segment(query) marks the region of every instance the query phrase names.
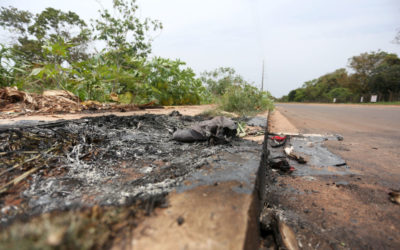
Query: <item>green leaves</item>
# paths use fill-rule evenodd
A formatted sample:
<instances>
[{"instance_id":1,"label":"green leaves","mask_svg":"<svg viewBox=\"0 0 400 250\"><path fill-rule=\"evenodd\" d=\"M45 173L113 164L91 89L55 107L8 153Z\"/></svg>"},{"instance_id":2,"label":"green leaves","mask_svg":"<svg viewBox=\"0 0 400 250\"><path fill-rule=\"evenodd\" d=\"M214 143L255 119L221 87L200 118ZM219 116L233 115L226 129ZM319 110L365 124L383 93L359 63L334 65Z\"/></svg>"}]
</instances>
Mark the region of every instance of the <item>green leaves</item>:
<instances>
[{"instance_id":1,"label":"green leaves","mask_svg":"<svg viewBox=\"0 0 400 250\"><path fill-rule=\"evenodd\" d=\"M22 61L16 62L14 59L14 51L12 48L6 47L0 43L0 87L11 86L16 84L22 76L24 76L30 72L30 66L28 62Z\"/></svg>"},{"instance_id":2,"label":"green leaves","mask_svg":"<svg viewBox=\"0 0 400 250\"><path fill-rule=\"evenodd\" d=\"M159 21L148 19L140 20L137 16L138 7L135 0L113 0L114 14L111 14L107 9L100 11L100 18L95 20L94 19L93 30L95 33L95 39L97 39L105 41L107 45L107 53L115 53L115 58L117 59L124 55L146 57L151 51L151 39L146 37L147 33L151 30L155 31L163 27Z\"/></svg>"},{"instance_id":3,"label":"green leaves","mask_svg":"<svg viewBox=\"0 0 400 250\"><path fill-rule=\"evenodd\" d=\"M33 15L33 14L27 11L18 10L17 8L13 7L10 6L9 8L1 7L0 14L0 26L4 27L12 32L16 31L22 35L26 34L28 25L30 22Z\"/></svg>"},{"instance_id":4,"label":"green leaves","mask_svg":"<svg viewBox=\"0 0 400 250\"><path fill-rule=\"evenodd\" d=\"M34 68L29 75L30 76L38 76L41 77L41 75L39 76L39 74L43 72L44 68Z\"/></svg>"},{"instance_id":5,"label":"green leaves","mask_svg":"<svg viewBox=\"0 0 400 250\"><path fill-rule=\"evenodd\" d=\"M149 99L156 99L160 104L165 105L199 104L206 89L201 85L201 81L195 78L195 75L192 69L188 68L181 68L186 64L179 60L172 60L156 57L142 65L143 69L140 80L148 84L143 86L139 85L137 87L138 92L142 93Z\"/></svg>"},{"instance_id":6,"label":"green leaves","mask_svg":"<svg viewBox=\"0 0 400 250\"><path fill-rule=\"evenodd\" d=\"M202 95L202 99L208 102L212 102L215 101L220 104L220 108L229 112L234 112L242 115L255 113L267 110L273 108L273 104L269 93L261 91L244 80L242 76L238 75L233 68L225 67L221 67L209 72L203 72L197 86L202 85L206 86L207 88Z\"/></svg>"},{"instance_id":7,"label":"green leaves","mask_svg":"<svg viewBox=\"0 0 400 250\"><path fill-rule=\"evenodd\" d=\"M220 96L224 94L228 88L232 87L231 86L244 84L245 82L241 76L236 74L235 70L233 68L225 67L220 67L213 71L207 72L207 71L202 73L200 78L202 82L212 94L216 96Z\"/></svg>"},{"instance_id":8,"label":"green leaves","mask_svg":"<svg viewBox=\"0 0 400 250\"><path fill-rule=\"evenodd\" d=\"M157 57L150 59L146 58L151 51L151 33L162 29L161 22L147 18L142 19L138 18L138 6L135 0L113 0L113 11L106 9L99 11L100 17L92 22L92 33L88 28L85 22L74 12L65 12L52 8L47 8L36 15L10 7L0 9L0 26L7 29L11 28L14 33L18 33L18 38L12 48L3 47L0 51L0 62L1 84L6 86L14 84L29 90L38 92L47 89L66 89L76 94L83 100L92 99L100 101L110 101L110 94L116 100L125 102L142 103L155 101L160 104L166 105L198 104L211 101L211 95L196 76L192 69L187 67L184 62ZM225 74L221 82L215 83L216 92L222 95L228 87L242 83L242 79L234 73L233 69L227 68L221 68L221 74ZM106 42L106 48L99 53L94 55L86 54L86 48L90 40L100 40ZM69 31L78 30L77 34ZM8 61L12 63L5 66Z\"/></svg>"},{"instance_id":9,"label":"green leaves","mask_svg":"<svg viewBox=\"0 0 400 250\"><path fill-rule=\"evenodd\" d=\"M46 54L43 50L46 42L55 43L61 39L67 43L76 45L69 49L69 61L75 60L81 60L87 57L85 50L91 36L85 22L74 12L65 12L52 8L47 8L40 13L35 15L26 11L21 11L13 7L6 8L2 7L0 14L0 26L17 34L17 39L14 40L13 48L19 52L14 54L14 59L17 60L33 61L39 63L47 61ZM74 30L73 34L70 30Z\"/></svg>"},{"instance_id":10,"label":"green leaves","mask_svg":"<svg viewBox=\"0 0 400 250\"><path fill-rule=\"evenodd\" d=\"M268 92L258 90L257 88L247 83L243 84L229 87L221 98L220 107L224 110L230 112L234 112L241 115L249 115L261 112L269 109L273 109L273 104L271 96Z\"/></svg>"},{"instance_id":11,"label":"green leaves","mask_svg":"<svg viewBox=\"0 0 400 250\"><path fill-rule=\"evenodd\" d=\"M351 98L352 94L352 92L347 88L337 87L339 88L335 88L330 91L329 91L328 95L330 99L331 100L333 100L335 98L336 98L336 102L345 102Z\"/></svg>"}]
</instances>

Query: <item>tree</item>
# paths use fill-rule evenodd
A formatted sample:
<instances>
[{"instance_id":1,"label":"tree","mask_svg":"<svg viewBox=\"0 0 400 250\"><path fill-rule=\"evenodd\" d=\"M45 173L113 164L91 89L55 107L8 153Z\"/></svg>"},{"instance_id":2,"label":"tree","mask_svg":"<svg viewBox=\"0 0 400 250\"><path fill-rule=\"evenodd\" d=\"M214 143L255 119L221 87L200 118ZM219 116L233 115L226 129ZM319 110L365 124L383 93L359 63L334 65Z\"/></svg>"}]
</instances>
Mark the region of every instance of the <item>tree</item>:
<instances>
[{"instance_id":1,"label":"tree","mask_svg":"<svg viewBox=\"0 0 400 250\"><path fill-rule=\"evenodd\" d=\"M293 102L295 98L296 94L296 90L293 90L289 92L288 96L288 100L289 102Z\"/></svg>"},{"instance_id":2,"label":"tree","mask_svg":"<svg viewBox=\"0 0 400 250\"><path fill-rule=\"evenodd\" d=\"M306 101L306 97L305 90L301 88L299 89L297 89L296 92L294 99L295 102L301 102Z\"/></svg>"},{"instance_id":3,"label":"tree","mask_svg":"<svg viewBox=\"0 0 400 250\"><path fill-rule=\"evenodd\" d=\"M356 73L361 75L370 76L375 68L380 64L382 63L385 58L388 54L388 53L381 51L376 51L378 52L363 53L357 56L353 56L353 57L349 59L349 67L353 69Z\"/></svg>"},{"instance_id":4,"label":"tree","mask_svg":"<svg viewBox=\"0 0 400 250\"><path fill-rule=\"evenodd\" d=\"M368 83L370 90L381 95L381 100L392 101L393 97L393 94L400 92L400 59L394 54L388 54L384 59L384 60L380 65L376 67L372 73L370 79L369 77Z\"/></svg>"},{"instance_id":5,"label":"tree","mask_svg":"<svg viewBox=\"0 0 400 250\"><path fill-rule=\"evenodd\" d=\"M141 57L146 58L151 52L151 39L145 36L151 29L155 31L162 28L161 22L147 18L142 21L137 16L138 5L136 4L136 0L113 0L114 15L112 14L106 9L99 11L100 15L99 19L94 20L94 25L95 39L101 40L105 42L107 47L106 51L111 63L116 66L117 71L121 71L125 57ZM112 91L118 88L118 78L113 84Z\"/></svg>"},{"instance_id":6,"label":"tree","mask_svg":"<svg viewBox=\"0 0 400 250\"><path fill-rule=\"evenodd\" d=\"M392 100L398 96L400 97L400 59L397 55L381 51L376 52L364 53L349 59L349 66L354 70L354 74L348 74L347 70L343 68L339 69L313 80L305 82L302 87L295 90L290 91L287 97L288 101L327 102L331 102L334 97L338 102L353 101L358 101L361 96L366 96L378 93L380 100Z\"/></svg>"},{"instance_id":7,"label":"tree","mask_svg":"<svg viewBox=\"0 0 400 250\"><path fill-rule=\"evenodd\" d=\"M348 75L346 69L342 68L336 70L333 72L324 75L316 79L309 81L305 82L302 86L302 91L297 95L297 99L301 99L302 101L315 102L326 102L331 100L331 98L328 94L332 89L337 88L346 88L348 84ZM296 95L291 97L291 101L295 99Z\"/></svg>"},{"instance_id":8,"label":"tree","mask_svg":"<svg viewBox=\"0 0 400 250\"><path fill-rule=\"evenodd\" d=\"M161 22L147 18L142 21L137 16L138 5L136 4L136 0L113 0L114 15L112 14L106 9L99 11L100 15L99 19L94 20L94 31L96 34L95 39L97 39L105 41L108 51L115 53L116 58L119 58L121 54L132 56L146 57L151 51L151 38L145 36L151 30L155 31L162 28Z\"/></svg>"},{"instance_id":9,"label":"tree","mask_svg":"<svg viewBox=\"0 0 400 250\"><path fill-rule=\"evenodd\" d=\"M353 57L349 59L349 67L353 69L355 73L353 77L353 81L351 86L353 90L358 92L362 94L367 94L369 89L368 88L368 80L371 76L373 72L384 60L388 53L381 51L376 51L378 52L363 53L357 56L353 56Z\"/></svg>"},{"instance_id":10,"label":"tree","mask_svg":"<svg viewBox=\"0 0 400 250\"><path fill-rule=\"evenodd\" d=\"M350 58L350 66L355 70L355 74L352 77L352 88L361 94L370 94L374 93L379 94L383 100L389 100L392 92L398 92L397 87L399 83L397 71L400 64L400 60L396 54L391 54L381 51L366 53Z\"/></svg>"},{"instance_id":11,"label":"tree","mask_svg":"<svg viewBox=\"0 0 400 250\"><path fill-rule=\"evenodd\" d=\"M221 67L211 71L206 71L202 73L200 78L203 83L212 94L216 96L222 96L226 92L228 88L234 85L240 85L246 83L244 79L239 75L238 76L233 68L225 67Z\"/></svg>"},{"instance_id":12,"label":"tree","mask_svg":"<svg viewBox=\"0 0 400 250\"><path fill-rule=\"evenodd\" d=\"M336 102L346 102L350 100L352 96L352 95L351 91L347 88L338 87L331 90L328 94L331 102L334 98L336 98Z\"/></svg>"},{"instance_id":13,"label":"tree","mask_svg":"<svg viewBox=\"0 0 400 250\"><path fill-rule=\"evenodd\" d=\"M22 35L24 35L28 32L28 28L32 20L33 14L27 11L18 10L17 8L13 7L10 6L9 8L1 7L0 14L0 26L7 29L11 32L14 33L18 33Z\"/></svg>"},{"instance_id":14,"label":"tree","mask_svg":"<svg viewBox=\"0 0 400 250\"><path fill-rule=\"evenodd\" d=\"M400 44L400 30L399 30L394 40L394 43Z\"/></svg>"},{"instance_id":15,"label":"tree","mask_svg":"<svg viewBox=\"0 0 400 250\"><path fill-rule=\"evenodd\" d=\"M70 60L76 61L87 58L86 50L90 37L90 33L85 22L74 12L65 12L52 8L47 8L40 13L35 15L27 11L19 10L11 6L7 8L2 7L0 11L0 26L18 36L13 44L13 52L17 64L19 59L39 63L46 61L43 47L47 42L54 43L61 40L71 45L68 51Z\"/></svg>"}]
</instances>

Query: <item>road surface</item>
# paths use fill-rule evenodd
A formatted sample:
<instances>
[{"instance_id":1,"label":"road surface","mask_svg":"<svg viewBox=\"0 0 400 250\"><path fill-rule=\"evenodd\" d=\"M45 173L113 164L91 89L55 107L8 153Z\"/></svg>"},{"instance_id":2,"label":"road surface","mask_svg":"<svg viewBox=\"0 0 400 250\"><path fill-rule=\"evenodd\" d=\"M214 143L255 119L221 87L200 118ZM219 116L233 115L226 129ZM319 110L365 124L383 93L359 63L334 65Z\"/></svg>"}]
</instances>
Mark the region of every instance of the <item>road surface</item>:
<instances>
[{"instance_id":1,"label":"road surface","mask_svg":"<svg viewBox=\"0 0 400 250\"><path fill-rule=\"evenodd\" d=\"M388 192L392 189L400 189L400 106L349 105L305 104L277 104L277 111L285 117L301 133L339 134L344 137L344 141L328 141L324 144L330 151L344 158L354 175L346 176L335 175L323 177L317 177L315 182L305 181L300 178L282 177L279 181L280 185L293 187L299 190L303 194L279 199L282 206L299 215L298 223L305 223L297 229L297 233L305 235L313 231L313 237L318 238L308 244L308 248L323 247L361 249L400 249L400 206L389 201ZM325 244L320 245L318 237L325 238ZM339 181L343 182L347 185L334 185Z\"/></svg>"},{"instance_id":2,"label":"road surface","mask_svg":"<svg viewBox=\"0 0 400 250\"><path fill-rule=\"evenodd\" d=\"M373 174L377 175L380 181L386 182L390 181L393 185L400 184L400 106L348 105L304 104L278 104L277 109L298 129L303 133L318 133L341 134L346 140L342 143L352 149L348 153L343 155L353 168ZM339 151L343 154L343 150L338 150L331 146L334 151Z\"/></svg>"}]
</instances>

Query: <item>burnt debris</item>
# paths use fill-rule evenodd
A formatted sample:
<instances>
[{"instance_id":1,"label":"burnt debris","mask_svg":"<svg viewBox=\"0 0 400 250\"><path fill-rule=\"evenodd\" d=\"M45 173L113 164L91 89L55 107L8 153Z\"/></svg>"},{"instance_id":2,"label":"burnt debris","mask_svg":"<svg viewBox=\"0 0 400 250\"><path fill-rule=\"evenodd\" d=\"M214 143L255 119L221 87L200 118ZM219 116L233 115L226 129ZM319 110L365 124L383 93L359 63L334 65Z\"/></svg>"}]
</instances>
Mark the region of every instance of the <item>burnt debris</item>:
<instances>
[{"instance_id":1,"label":"burnt debris","mask_svg":"<svg viewBox=\"0 0 400 250\"><path fill-rule=\"evenodd\" d=\"M174 140L182 142L208 141L211 141L212 144L219 144L228 143L230 139L236 136L237 132L237 124L232 120L228 118L221 116L217 116L210 120L208 120L197 123L186 129L180 129L174 132L173 137Z\"/></svg>"},{"instance_id":2,"label":"burnt debris","mask_svg":"<svg viewBox=\"0 0 400 250\"><path fill-rule=\"evenodd\" d=\"M184 178L198 169L204 168L217 154L243 147L243 139L232 137L228 144L212 146L206 141L196 142L188 144L173 140L172 135L176 130L189 127L205 119L200 116L159 115L147 114L138 116L107 116L87 118L71 121L63 121L40 124L19 124L19 126L4 126L0 128L0 184L0 202L2 209L0 213L0 225L6 226L17 217L35 215L53 211L87 208L97 205L102 206L117 206L133 204L138 200L148 200L150 212L153 208L152 197L166 194L183 182Z\"/></svg>"}]
</instances>

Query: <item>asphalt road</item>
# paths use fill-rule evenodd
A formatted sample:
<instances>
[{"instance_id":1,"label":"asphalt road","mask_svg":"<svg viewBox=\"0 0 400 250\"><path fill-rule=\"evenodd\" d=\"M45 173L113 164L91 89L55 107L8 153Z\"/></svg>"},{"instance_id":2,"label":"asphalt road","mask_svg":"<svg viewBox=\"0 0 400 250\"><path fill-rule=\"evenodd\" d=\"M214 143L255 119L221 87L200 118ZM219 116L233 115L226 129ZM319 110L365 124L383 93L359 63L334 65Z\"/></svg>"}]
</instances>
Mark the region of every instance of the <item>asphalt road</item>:
<instances>
[{"instance_id":1,"label":"asphalt road","mask_svg":"<svg viewBox=\"0 0 400 250\"><path fill-rule=\"evenodd\" d=\"M315 104L277 104L278 110L283 110L283 114L295 123L301 129L305 131L310 131L331 132L335 131L351 135L352 134L360 132L379 134L383 136L389 133L400 136L400 106L366 105L337 105ZM400 146L400 140L398 142Z\"/></svg>"},{"instance_id":2,"label":"asphalt road","mask_svg":"<svg viewBox=\"0 0 400 250\"><path fill-rule=\"evenodd\" d=\"M297 104L277 104L277 110L283 115L302 133L339 134L344 137L344 141L328 141L324 144L330 151L344 158L354 175L348 176L339 176L319 177L313 182L307 182L297 178L282 178L281 182L288 184L299 189L315 190L319 193L308 195L299 195L291 200L285 197L280 199L280 203L311 225L315 226L313 231L333 241L340 242L339 248L362 249L400 249L400 205L392 203L389 199L388 193L393 189L400 190L400 106L351 105ZM331 185L337 180L344 180L350 184L340 187ZM305 229L298 228L298 234L306 234ZM306 214L302 214L304 208L308 208Z\"/></svg>"},{"instance_id":3,"label":"asphalt road","mask_svg":"<svg viewBox=\"0 0 400 250\"><path fill-rule=\"evenodd\" d=\"M382 182L389 181L394 185L398 184L400 189L400 106L348 105L305 104L277 104L277 109L295 126L303 133L317 133L340 134L346 139L344 141L349 148L351 153L345 154L341 153L352 166L358 170L377 175Z\"/></svg>"}]
</instances>

